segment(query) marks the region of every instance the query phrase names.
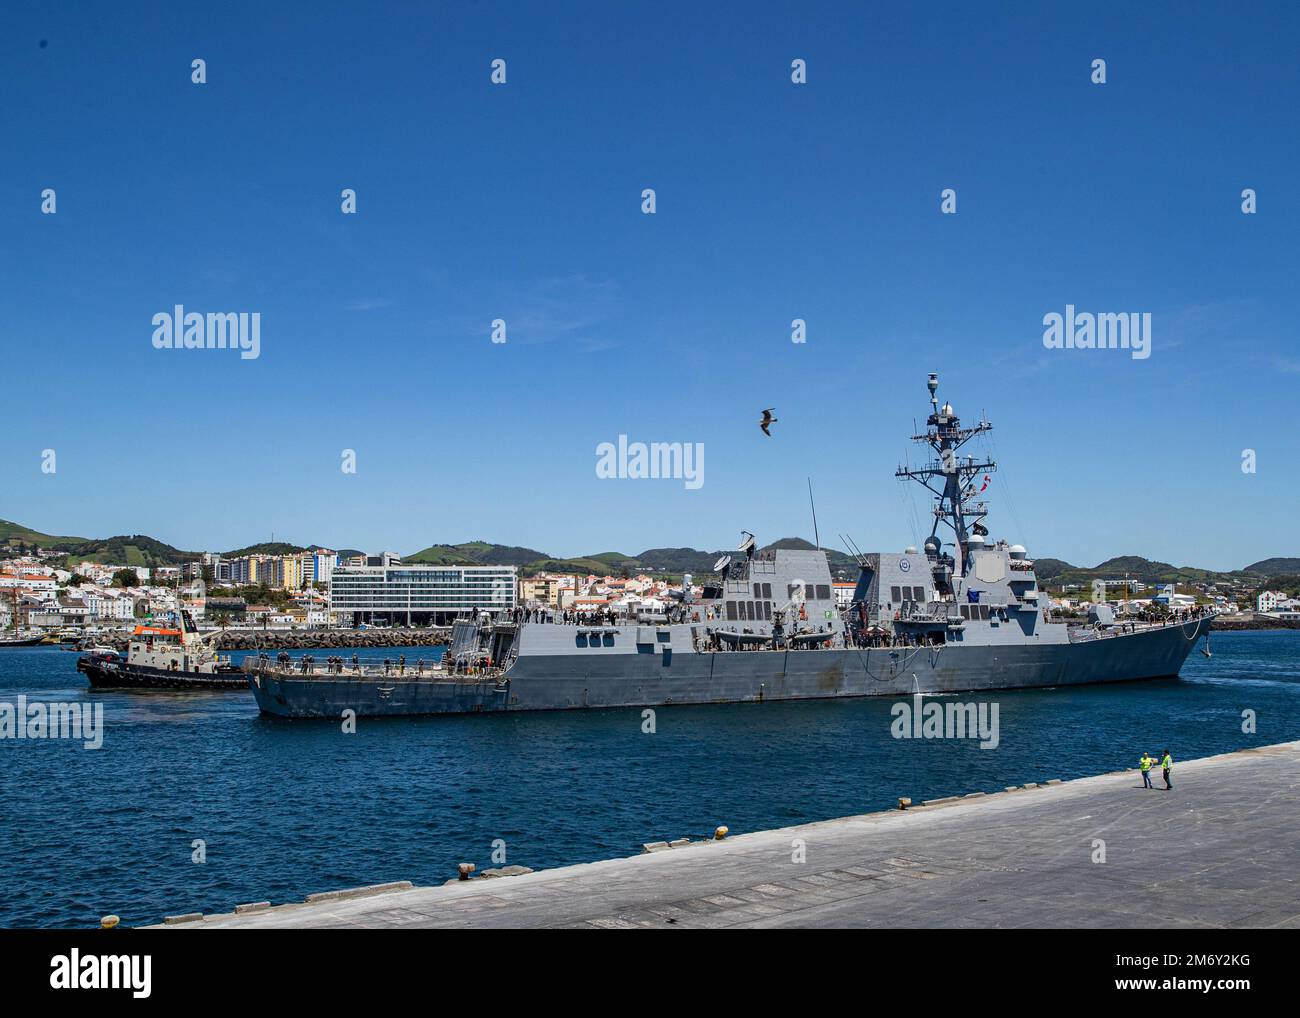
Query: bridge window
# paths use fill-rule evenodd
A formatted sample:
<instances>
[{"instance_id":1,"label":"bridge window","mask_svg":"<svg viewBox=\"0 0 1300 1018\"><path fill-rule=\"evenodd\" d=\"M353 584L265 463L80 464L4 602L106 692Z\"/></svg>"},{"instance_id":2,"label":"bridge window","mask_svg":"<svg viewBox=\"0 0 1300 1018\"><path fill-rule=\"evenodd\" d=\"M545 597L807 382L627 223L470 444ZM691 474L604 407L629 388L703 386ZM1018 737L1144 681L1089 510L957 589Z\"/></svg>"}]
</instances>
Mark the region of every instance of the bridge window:
<instances>
[{"instance_id":1,"label":"bridge window","mask_svg":"<svg viewBox=\"0 0 1300 1018\"><path fill-rule=\"evenodd\" d=\"M726 601L726 617L728 621L737 621L736 603L735 601Z\"/></svg>"},{"instance_id":2,"label":"bridge window","mask_svg":"<svg viewBox=\"0 0 1300 1018\"><path fill-rule=\"evenodd\" d=\"M894 603L899 603L904 600L900 586L893 586L890 588L891 592L891 601Z\"/></svg>"}]
</instances>

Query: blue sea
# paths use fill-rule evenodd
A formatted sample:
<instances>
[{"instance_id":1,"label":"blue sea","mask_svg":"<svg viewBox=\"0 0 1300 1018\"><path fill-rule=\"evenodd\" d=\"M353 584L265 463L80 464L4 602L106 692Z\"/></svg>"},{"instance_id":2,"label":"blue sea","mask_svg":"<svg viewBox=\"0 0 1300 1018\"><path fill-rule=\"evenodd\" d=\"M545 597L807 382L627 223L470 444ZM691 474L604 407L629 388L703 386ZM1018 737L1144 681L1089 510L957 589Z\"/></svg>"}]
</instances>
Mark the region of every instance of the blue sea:
<instances>
[{"instance_id":1,"label":"blue sea","mask_svg":"<svg viewBox=\"0 0 1300 1018\"><path fill-rule=\"evenodd\" d=\"M640 709L422 719L359 720L355 735L333 723L262 719L249 693L91 693L75 667L77 655L56 648L0 649L0 698L103 703L103 748L88 751L76 741L0 739L0 926L92 926L112 912L129 925L158 921L167 914L228 911L241 902L301 900L307 893L400 879L429 884L452 878L460 861L490 867L494 840L505 841L506 863L542 868L637 853L644 842L704 835L723 823L736 833L890 808L902 794L917 800L1058 777L1066 779L1134 765L1141 751L1172 750L1175 761L1300 738L1300 631L1214 633L1212 658L1194 651L1178 680L999 694L1000 746L982 751L974 741L893 739L890 700L659 708L655 734L643 734ZM1257 731L1243 733L1243 711L1255 711ZM408 661L432 656L431 648L408 648ZM193 862L193 841L204 841L206 860ZM391 649L362 652L367 658L396 657Z\"/></svg>"}]
</instances>

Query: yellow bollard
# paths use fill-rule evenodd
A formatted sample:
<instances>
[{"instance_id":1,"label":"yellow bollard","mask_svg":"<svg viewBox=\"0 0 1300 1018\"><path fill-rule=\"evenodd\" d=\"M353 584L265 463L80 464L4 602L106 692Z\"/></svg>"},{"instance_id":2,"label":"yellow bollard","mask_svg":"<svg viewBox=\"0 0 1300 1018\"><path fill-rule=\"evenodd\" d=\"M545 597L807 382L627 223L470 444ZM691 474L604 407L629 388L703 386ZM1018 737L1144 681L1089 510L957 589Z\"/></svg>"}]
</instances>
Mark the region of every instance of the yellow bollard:
<instances>
[{"instance_id":1,"label":"yellow bollard","mask_svg":"<svg viewBox=\"0 0 1300 1018\"><path fill-rule=\"evenodd\" d=\"M729 832L729 828L725 826L720 826L716 828L714 836L716 840L720 841L724 839Z\"/></svg>"},{"instance_id":2,"label":"yellow bollard","mask_svg":"<svg viewBox=\"0 0 1300 1018\"><path fill-rule=\"evenodd\" d=\"M899 810L905 810L911 806L912 802L911 798L901 797L898 800L898 806Z\"/></svg>"},{"instance_id":3,"label":"yellow bollard","mask_svg":"<svg viewBox=\"0 0 1300 1018\"><path fill-rule=\"evenodd\" d=\"M120 918L116 915L109 914L102 917L100 921L100 929L112 929L118 926L120 922Z\"/></svg>"},{"instance_id":4,"label":"yellow bollard","mask_svg":"<svg viewBox=\"0 0 1300 1018\"><path fill-rule=\"evenodd\" d=\"M458 879L464 881L470 879L470 874L476 869L475 864L469 863L462 863L458 865Z\"/></svg>"}]
</instances>

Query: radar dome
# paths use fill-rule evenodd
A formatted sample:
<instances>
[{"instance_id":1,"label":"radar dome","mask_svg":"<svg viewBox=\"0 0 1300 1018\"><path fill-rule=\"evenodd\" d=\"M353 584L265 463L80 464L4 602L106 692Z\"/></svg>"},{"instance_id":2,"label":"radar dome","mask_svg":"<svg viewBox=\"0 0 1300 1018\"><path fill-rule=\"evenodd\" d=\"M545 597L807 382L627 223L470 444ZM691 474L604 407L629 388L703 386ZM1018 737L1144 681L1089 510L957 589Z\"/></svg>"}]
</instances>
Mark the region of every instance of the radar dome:
<instances>
[{"instance_id":1,"label":"radar dome","mask_svg":"<svg viewBox=\"0 0 1300 1018\"><path fill-rule=\"evenodd\" d=\"M1017 558L1024 559L1027 553L1026 549L1023 545L1015 544L1010 547L1009 553L1012 558Z\"/></svg>"},{"instance_id":2,"label":"radar dome","mask_svg":"<svg viewBox=\"0 0 1300 1018\"><path fill-rule=\"evenodd\" d=\"M905 549L904 554L916 554L917 550L914 546L910 546Z\"/></svg>"},{"instance_id":3,"label":"radar dome","mask_svg":"<svg viewBox=\"0 0 1300 1018\"><path fill-rule=\"evenodd\" d=\"M924 545L925 551L927 555L935 555L939 554L940 548L940 542L936 535L932 535L926 539Z\"/></svg>"},{"instance_id":4,"label":"radar dome","mask_svg":"<svg viewBox=\"0 0 1300 1018\"><path fill-rule=\"evenodd\" d=\"M969 546L982 547L985 543L983 535L978 534L973 534L967 538L967 543Z\"/></svg>"}]
</instances>

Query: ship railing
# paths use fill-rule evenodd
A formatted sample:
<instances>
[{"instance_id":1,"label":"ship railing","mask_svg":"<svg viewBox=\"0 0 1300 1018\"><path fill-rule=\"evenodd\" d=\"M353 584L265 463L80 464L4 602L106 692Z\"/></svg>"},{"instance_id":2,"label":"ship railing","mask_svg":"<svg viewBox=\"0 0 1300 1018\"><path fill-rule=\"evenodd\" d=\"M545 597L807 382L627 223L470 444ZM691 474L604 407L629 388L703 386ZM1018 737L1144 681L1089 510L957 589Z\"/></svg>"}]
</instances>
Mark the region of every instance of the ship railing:
<instances>
[{"instance_id":1,"label":"ship railing","mask_svg":"<svg viewBox=\"0 0 1300 1018\"><path fill-rule=\"evenodd\" d=\"M289 677L329 677L347 679L419 680L448 678L450 673L440 664L428 661L421 667L418 662L401 665L394 662L385 667L382 663L360 662L355 666L346 659L342 665L332 665L320 660L314 661L305 671L299 659L284 662L247 656L242 663L242 670L247 674L262 674ZM480 668L456 674L494 677L500 670Z\"/></svg>"}]
</instances>

